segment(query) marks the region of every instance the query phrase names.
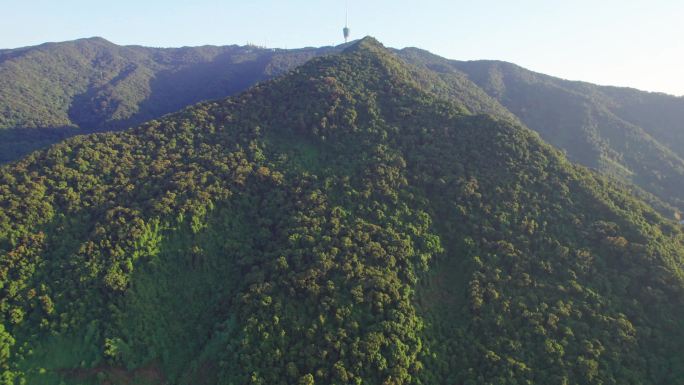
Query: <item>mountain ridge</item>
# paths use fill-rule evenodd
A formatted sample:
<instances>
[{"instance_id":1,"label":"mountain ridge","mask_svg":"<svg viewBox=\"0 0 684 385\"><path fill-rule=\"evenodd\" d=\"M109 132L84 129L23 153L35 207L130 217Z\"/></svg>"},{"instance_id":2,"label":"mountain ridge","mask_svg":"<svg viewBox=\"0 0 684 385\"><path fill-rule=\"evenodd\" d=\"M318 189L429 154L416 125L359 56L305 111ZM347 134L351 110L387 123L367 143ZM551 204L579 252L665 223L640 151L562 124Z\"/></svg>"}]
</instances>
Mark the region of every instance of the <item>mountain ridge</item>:
<instances>
[{"instance_id":1,"label":"mountain ridge","mask_svg":"<svg viewBox=\"0 0 684 385\"><path fill-rule=\"evenodd\" d=\"M284 72L316 55L332 52L335 48L306 49L285 51L261 49L256 47L224 46L187 47L170 49L133 46L119 46L102 39L85 39L71 42L45 44L20 50L19 55L13 55L14 51L5 52L0 59L0 124L6 145L1 148L3 161L12 160L32 149L39 148L57 133L62 137L74 134L125 128L204 100L228 96L244 89L258 81L273 77ZM20 140L26 144L37 143L25 149L14 144Z\"/></svg>"},{"instance_id":2,"label":"mountain ridge","mask_svg":"<svg viewBox=\"0 0 684 385\"><path fill-rule=\"evenodd\" d=\"M341 54L316 58L277 79L264 82L235 97L202 103L126 131L75 137L0 169L0 262L2 326L0 363L7 376L43 384L129 383L150 368L163 375L136 379L175 384L284 384L583 383L676 383L682 375L678 349L684 340L682 324L684 238L681 229L607 179L571 163L527 127L496 117L470 114L466 106L425 91L409 67L374 40L366 39Z\"/></svg>"},{"instance_id":3,"label":"mountain ridge","mask_svg":"<svg viewBox=\"0 0 684 385\"><path fill-rule=\"evenodd\" d=\"M498 61L476 61L462 62L445 59L421 50L418 56L409 49L408 54L421 64L439 73L458 73L466 76L518 118L521 122L541 134L542 138L563 151L574 161L626 181L633 183L674 207L673 211L682 211L681 193L684 189L684 160L681 156L681 149L684 142L681 137L681 120L684 116L684 99L622 88L599 86L584 82L569 81L530 71L514 64ZM662 114L657 115L639 106L647 103L654 98L663 98L670 103L663 103ZM641 108L641 114L650 118L637 120L638 115L629 110ZM650 102L653 109L660 104Z\"/></svg>"},{"instance_id":4,"label":"mountain ridge","mask_svg":"<svg viewBox=\"0 0 684 385\"><path fill-rule=\"evenodd\" d=\"M572 160L637 186L638 194L669 215L684 211L682 196L684 176L684 138L681 127L684 116L681 98L563 80L532 72L506 62L486 61L460 62L442 58L420 49L408 48L392 51L412 66L413 77L426 90L462 104L471 112L489 114L526 125L541 134L542 138L564 151ZM41 128L17 128L0 130L0 161L11 161L33 150L76 134L121 129L178 109L198 101L223 97L243 90L257 82L286 72L315 56L339 52L345 45L318 49L284 50L263 50L255 47L215 46L158 49L135 46L120 47L99 38L78 40L87 52L91 45L108 47L99 60L108 70L92 72L93 83L87 86L64 80L74 76L66 72L63 79L46 88L47 95L70 84L72 91L59 91L61 95L46 98L57 102L42 103L43 97L30 96L31 103L23 103L23 86L11 85L12 76L3 76L0 63L0 82L6 95L1 97L0 119L6 123L24 115L50 123L30 123ZM39 61L31 65L25 63L21 67L38 71L27 78L32 80L47 78L39 72L50 68L49 61L43 64ZM35 105L40 111L21 113L13 105ZM58 100L68 101L75 92L74 83L79 90L68 108ZM75 42L50 43L53 50ZM91 55L84 68L97 67L89 61L96 57ZM25 47L24 52L34 52L36 47ZM102 72L107 74L106 80L100 79ZM124 58L116 52L128 52ZM82 60L71 58L65 62Z\"/></svg>"}]
</instances>

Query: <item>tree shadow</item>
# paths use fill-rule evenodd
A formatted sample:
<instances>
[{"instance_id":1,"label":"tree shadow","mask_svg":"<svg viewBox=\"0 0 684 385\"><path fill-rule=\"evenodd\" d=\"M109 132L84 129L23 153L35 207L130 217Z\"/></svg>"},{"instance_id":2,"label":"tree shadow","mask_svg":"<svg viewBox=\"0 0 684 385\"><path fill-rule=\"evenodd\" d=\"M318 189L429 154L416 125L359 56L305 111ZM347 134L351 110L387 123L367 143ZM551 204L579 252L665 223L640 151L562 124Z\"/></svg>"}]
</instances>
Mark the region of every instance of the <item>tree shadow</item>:
<instances>
[{"instance_id":1,"label":"tree shadow","mask_svg":"<svg viewBox=\"0 0 684 385\"><path fill-rule=\"evenodd\" d=\"M57 127L55 128L17 128L0 130L0 164L10 162L21 158L34 151L41 149L75 135L88 133L75 127Z\"/></svg>"}]
</instances>

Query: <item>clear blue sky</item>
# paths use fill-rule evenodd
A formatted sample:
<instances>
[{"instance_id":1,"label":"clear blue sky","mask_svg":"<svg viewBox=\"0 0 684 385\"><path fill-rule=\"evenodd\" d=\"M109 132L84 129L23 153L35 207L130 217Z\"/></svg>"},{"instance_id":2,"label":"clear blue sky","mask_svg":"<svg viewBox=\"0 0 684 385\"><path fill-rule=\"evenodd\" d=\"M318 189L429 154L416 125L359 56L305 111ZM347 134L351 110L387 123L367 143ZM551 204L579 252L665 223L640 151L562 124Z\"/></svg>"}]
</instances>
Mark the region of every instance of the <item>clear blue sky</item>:
<instances>
[{"instance_id":1,"label":"clear blue sky","mask_svg":"<svg viewBox=\"0 0 684 385\"><path fill-rule=\"evenodd\" d=\"M417 46L449 58L461 60L494 59L510 61L533 70L565 78L684 95L684 0L569 0L448 0L349 0L349 22L353 39L371 34L389 47ZM222 0L0 0L2 15L0 26L0 48L11 48L44 42L70 40L81 37L100 36L118 44L138 44L152 46L215 45L252 43L285 48L339 44L342 39L341 29L344 23L345 1L315 0Z\"/></svg>"}]
</instances>

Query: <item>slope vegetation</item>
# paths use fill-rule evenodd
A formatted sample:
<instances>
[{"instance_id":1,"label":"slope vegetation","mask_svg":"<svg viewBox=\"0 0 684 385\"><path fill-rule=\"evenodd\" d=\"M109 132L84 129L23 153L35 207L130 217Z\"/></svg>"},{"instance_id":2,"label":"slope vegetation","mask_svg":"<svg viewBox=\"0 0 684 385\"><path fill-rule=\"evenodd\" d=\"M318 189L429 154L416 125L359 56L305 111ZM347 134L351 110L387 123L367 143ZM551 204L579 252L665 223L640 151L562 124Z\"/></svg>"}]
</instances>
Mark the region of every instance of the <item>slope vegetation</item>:
<instances>
[{"instance_id":1,"label":"slope vegetation","mask_svg":"<svg viewBox=\"0 0 684 385\"><path fill-rule=\"evenodd\" d=\"M569 162L531 131L507 120L467 113L467 108L425 92L408 67L369 37L336 55L315 59L282 78L262 84L232 99L201 104L127 131L73 138L0 169L0 263L1 311L0 358L5 384L24 379L31 384L118 384L141 383L200 384L607 384L682 383L683 304L682 231L613 183Z\"/></svg>"},{"instance_id":2,"label":"slope vegetation","mask_svg":"<svg viewBox=\"0 0 684 385\"><path fill-rule=\"evenodd\" d=\"M509 63L493 61L479 61L467 62L451 61L417 49L406 49L399 54L407 60L434 71L442 76L463 77L475 83L485 92L504 106L530 128L540 133L544 140L564 151L571 160L634 184L673 206L680 211L684 211L684 98L623 88L598 86L588 83L568 81L533 72Z\"/></svg>"},{"instance_id":3,"label":"slope vegetation","mask_svg":"<svg viewBox=\"0 0 684 385\"><path fill-rule=\"evenodd\" d=\"M0 136L5 144L0 150L0 161L14 160L32 150L74 134L128 127L158 117L204 100L222 98L244 90L258 82L283 73L315 56L335 51L333 47L290 50L273 50L249 46L211 46L164 49L135 46L118 46L99 37L60 43L52 43L0 52Z\"/></svg>"},{"instance_id":4,"label":"slope vegetation","mask_svg":"<svg viewBox=\"0 0 684 385\"><path fill-rule=\"evenodd\" d=\"M258 82L286 72L314 57L341 51L345 46L288 50L271 50L250 46L212 46L165 49L130 46L117 46L99 37L61 43L50 43L34 47L0 51L0 162L14 161L30 152L77 134L120 129L164 115L200 101L225 97L243 91ZM667 214L684 212L684 127L684 99L623 88L597 86L586 83L568 81L532 72L509 63L490 61L461 62L448 60L421 50L408 48L393 51L407 63L411 76L423 90L454 101L472 113L483 113L527 126L540 133L543 139L565 152L570 160L598 170L633 186L634 193Z\"/></svg>"}]
</instances>

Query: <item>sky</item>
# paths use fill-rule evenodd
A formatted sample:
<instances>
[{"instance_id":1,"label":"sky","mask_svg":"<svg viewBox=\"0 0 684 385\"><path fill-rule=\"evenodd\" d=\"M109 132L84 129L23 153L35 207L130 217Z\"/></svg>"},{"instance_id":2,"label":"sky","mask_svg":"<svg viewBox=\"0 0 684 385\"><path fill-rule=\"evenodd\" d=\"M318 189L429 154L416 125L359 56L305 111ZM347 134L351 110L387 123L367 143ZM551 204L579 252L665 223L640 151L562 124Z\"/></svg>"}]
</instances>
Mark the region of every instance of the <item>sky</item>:
<instances>
[{"instance_id":1,"label":"sky","mask_svg":"<svg viewBox=\"0 0 684 385\"><path fill-rule=\"evenodd\" d=\"M570 0L420 0L337 0L221 0L1 0L0 48L11 48L86 37L99 36L118 44L131 44L161 47L240 44L252 43L280 49L341 44L346 8L353 39L371 35L390 48L418 47L451 59L462 60L493 59L512 62L532 70L567 79L587 81L598 84L623 86L684 96L684 0Z\"/></svg>"}]
</instances>

